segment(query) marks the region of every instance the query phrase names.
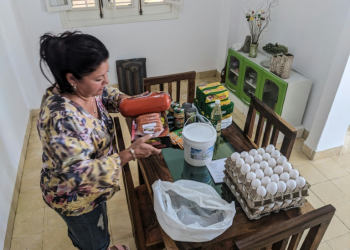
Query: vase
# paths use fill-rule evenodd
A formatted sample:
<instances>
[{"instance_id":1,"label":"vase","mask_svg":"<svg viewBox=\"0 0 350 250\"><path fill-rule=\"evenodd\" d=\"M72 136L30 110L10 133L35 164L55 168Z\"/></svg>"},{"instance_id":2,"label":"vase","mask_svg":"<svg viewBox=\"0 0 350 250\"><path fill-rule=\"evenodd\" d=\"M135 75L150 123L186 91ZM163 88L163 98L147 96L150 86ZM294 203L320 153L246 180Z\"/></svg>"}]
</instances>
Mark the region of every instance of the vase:
<instances>
[{"instance_id":1,"label":"vase","mask_svg":"<svg viewBox=\"0 0 350 250\"><path fill-rule=\"evenodd\" d=\"M243 48L243 52L245 53L249 53L251 40L251 36L246 36L246 37Z\"/></svg>"},{"instance_id":2,"label":"vase","mask_svg":"<svg viewBox=\"0 0 350 250\"><path fill-rule=\"evenodd\" d=\"M254 44L255 43L251 43L250 46L249 53L249 57L256 58L257 56L258 43Z\"/></svg>"}]
</instances>

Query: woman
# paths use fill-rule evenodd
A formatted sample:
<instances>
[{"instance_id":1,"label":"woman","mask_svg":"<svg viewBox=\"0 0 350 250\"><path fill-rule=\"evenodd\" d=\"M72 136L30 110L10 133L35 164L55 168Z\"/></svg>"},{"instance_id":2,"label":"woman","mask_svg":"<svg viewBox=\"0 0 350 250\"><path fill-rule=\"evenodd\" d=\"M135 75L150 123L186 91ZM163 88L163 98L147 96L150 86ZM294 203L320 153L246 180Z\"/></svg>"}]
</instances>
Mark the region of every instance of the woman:
<instances>
[{"instance_id":1,"label":"woman","mask_svg":"<svg viewBox=\"0 0 350 250\"><path fill-rule=\"evenodd\" d=\"M115 139L113 121L109 112L118 112L118 103L126 96L114 88L109 88L105 85L109 83L107 75L109 66L107 61L109 54L105 46L95 37L77 32L66 32L58 36L46 34L40 38L40 63L41 71L48 80L42 68L42 62L46 63L54 78L55 82L45 93L42 103L42 107L38 120L38 132L43 145L43 164L40 183L45 203L52 208L61 216L68 226L68 234L75 247L84 250L106 250L110 244L106 206L106 201L112 197L115 192L119 190L119 177L122 167L129 161L147 157L153 154L159 154L161 151L145 143L152 136L146 136L134 142L129 149L117 153ZM110 249L128 249L124 246L120 245Z\"/></svg>"}]
</instances>

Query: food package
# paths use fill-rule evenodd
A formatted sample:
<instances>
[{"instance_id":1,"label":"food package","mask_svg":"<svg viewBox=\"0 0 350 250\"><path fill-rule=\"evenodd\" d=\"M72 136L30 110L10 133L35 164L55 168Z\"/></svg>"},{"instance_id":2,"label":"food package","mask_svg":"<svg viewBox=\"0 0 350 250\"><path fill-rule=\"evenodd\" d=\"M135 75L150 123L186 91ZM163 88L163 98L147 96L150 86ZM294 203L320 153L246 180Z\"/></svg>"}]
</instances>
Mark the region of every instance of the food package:
<instances>
[{"instance_id":1,"label":"food package","mask_svg":"<svg viewBox=\"0 0 350 250\"><path fill-rule=\"evenodd\" d=\"M157 148L162 148L171 147L171 141L169 135L169 128L165 111L162 112L151 113L140 115L133 118L132 125L131 140L134 141L143 136L148 134L152 134L153 136L151 139L145 142Z\"/></svg>"},{"instance_id":2,"label":"food package","mask_svg":"<svg viewBox=\"0 0 350 250\"><path fill-rule=\"evenodd\" d=\"M222 116L228 118L226 117L230 117L228 115L232 114L234 106L234 103L228 99L224 100L223 99L220 103L221 106ZM205 114L210 116L212 112L215 105L215 103L209 103L205 105L205 111L204 109Z\"/></svg>"},{"instance_id":3,"label":"food package","mask_svg":"<svg viewBox=\"0 0 350 250\"><path fill-rule=\"evenodd\" d=\"M169 109L171 102L171 98L169 94L165 92L155 92L147 93L147 92L142 94L122 99L122 100L119 106L119 110L124 117L134 117L145 114L151 113L155 113L165 111Z\"/></svg>"},{"instance_id":4,"label":"food package","mask_svg":"<svg viewBox=\"0 0 350 250\"><path fill-rule=\"evenodd\" d=\"M182 129L181 129L174 131L169 134L171 141L171 142L173 145L177 145L182 149L184 148L183 144L182 133Z\"/></svg>"},{"instance_id":5,"label":"food package","mask_svg":"<svg viewBox=\"0 0 350 250\"><path fill-rule=\"evenodd\" d=\"M215 89L211 89L205 90L203 91L204 97L201 101L201 108L203 112L207 103L212 103L216 101L216 100L220 100L221 101L227 99L229 95L228 90L223 86L219 86L219 87Z\"/></svg>"},{"instance_id":6,"label":"food package","mask_svg":"<svg viewBox=\"0 0 350 250\"><path fill-rule=\"evenodd\" d=\"M215 83L211 83L197 86L196 94L196 98L197 100L201 100L203 96L203 91L209 89L214 89L218 87L219 86L223 86L218 82L213 82Z\"/></svg>"}]
</instances>

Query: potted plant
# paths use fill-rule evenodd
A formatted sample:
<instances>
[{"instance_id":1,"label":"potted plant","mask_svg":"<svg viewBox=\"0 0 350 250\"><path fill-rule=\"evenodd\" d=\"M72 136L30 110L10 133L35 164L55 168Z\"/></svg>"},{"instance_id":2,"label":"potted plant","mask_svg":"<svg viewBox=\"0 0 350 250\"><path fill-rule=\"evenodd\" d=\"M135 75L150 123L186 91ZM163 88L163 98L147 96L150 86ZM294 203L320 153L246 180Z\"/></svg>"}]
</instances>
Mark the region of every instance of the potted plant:
<instances>
[{"instance_id":1,"label":"potted plant","mask_svg":"<svg viewBox=\"0 0 350 250\"><path fill-rule=\"evenodd\" d=\"M278 3L278 0L266 0L257 7L257 10L253 10L249 9L249 10L245 15L250 32L251 37L251 41L249 53L249 57L251 57L255 58L257 55L258 42L261 37L262 32L268 27L269 23L271 20L270 15L271 17L271 8L275 7ZM263 9L264 5L266 8Z\"/></svg>"}]
</instances>

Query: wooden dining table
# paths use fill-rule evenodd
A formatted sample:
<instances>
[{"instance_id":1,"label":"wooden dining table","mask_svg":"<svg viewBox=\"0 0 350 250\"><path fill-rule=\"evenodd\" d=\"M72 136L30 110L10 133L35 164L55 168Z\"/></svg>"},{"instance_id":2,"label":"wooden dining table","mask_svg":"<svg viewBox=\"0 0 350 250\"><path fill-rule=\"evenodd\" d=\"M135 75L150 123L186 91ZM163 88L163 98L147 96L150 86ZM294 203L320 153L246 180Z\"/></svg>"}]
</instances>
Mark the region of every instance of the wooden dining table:
<instances>
[{"instance_id":1,"label":"wooden dining table","mask_svg":"<svg viewBox=\"0 0 350 250\"><path fill-rule=\"evenodd\" d=\"M272 213L269 215L257 220L249 220L237 202L236 212L231 226L221 235L210 241L204 242L182 242L173 240L162 230L161 230L165 246L167 250L184 249L211 249L215 250L226 249L232 249L236 241L247 237L267 227L268 226L277 225L282 222L289 220L300 215L315 210L309 202L306 202L302 207L291 209L286 211L282 210L277 213ZM162 154L154 155L144 159L139 159L139 170L141 175L140 177L147 187L151 198L153 198L152 184L157 180L174 182L172 175ZM256 147L237 125L233 122L230 126L222 130L222 135L229 144L233 147L236 152L248 151Z\"/></svg>"}]
</instances>

